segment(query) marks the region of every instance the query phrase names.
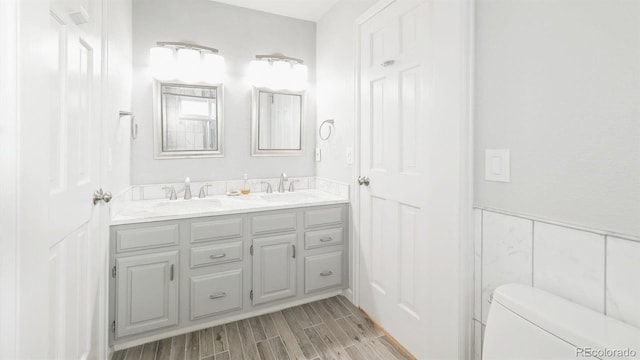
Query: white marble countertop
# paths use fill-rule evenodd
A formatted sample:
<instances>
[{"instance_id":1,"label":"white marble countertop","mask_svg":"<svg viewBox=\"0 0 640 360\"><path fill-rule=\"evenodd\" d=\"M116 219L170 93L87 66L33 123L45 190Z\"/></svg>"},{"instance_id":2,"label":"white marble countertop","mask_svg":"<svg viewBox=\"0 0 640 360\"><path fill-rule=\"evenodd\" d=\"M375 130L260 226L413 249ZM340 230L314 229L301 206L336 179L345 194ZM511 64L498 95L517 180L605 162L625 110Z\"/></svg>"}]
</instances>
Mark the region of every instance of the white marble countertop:
<instances>
[{"instance_id":1,"label":"white marble countertop","mask_svg":"<svg viewBox=\"0 0 640 360\"><path fill-rule=\"evenodd\" d=\"M190 218L254 212L260 211L285 209L324 205L340 204L349 203L348 199L322 191L315 190L300 190L292 193L288 192L282 193L252 193L248 195L231 196L225 195L210 196L203 199L195 198L188 200L179 199L175 200L145 200L124 202L112 208L111 221L110 225L118 225Z\"/></svg>"}]
</instances>

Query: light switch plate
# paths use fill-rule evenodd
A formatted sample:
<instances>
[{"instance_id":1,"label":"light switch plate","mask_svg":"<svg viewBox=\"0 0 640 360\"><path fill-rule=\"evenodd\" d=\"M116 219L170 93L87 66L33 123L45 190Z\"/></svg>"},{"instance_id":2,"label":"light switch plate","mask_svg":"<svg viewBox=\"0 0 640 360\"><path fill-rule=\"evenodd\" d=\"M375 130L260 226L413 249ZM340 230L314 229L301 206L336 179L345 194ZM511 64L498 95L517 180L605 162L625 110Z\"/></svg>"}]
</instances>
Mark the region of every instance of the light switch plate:
<instances>
[{"instance_id":1,"label":"light switch plate","mask_svg":"<svg viewBox=\"0 0 640 360\"><path fill-rule=\"evenodd\" d=\"M485 179L489 181L504 182L510 182L510 149L485 149Z\"/></svg>"},{"instance_id":2,"label":"light switch plate","mask_svg":"<svg viewBox=\"0 0 640 360\"><path fill-rule=\"evenodd\" d=\"M353 163L353 148L351 147L347 147L345 151L346 155L346 164L348 165L352 165Z\"/></svg>"},{"instance_id":3,"label":"light switch plate","mask_svg":"<svg viewBox=\"0 0 640 360\"><path fill-rule=\"evenodd\" d=\"M321 160L321 148L316 148L315 151L315 160L316 162L320 162Z\"/></svg>"}]
</instances>

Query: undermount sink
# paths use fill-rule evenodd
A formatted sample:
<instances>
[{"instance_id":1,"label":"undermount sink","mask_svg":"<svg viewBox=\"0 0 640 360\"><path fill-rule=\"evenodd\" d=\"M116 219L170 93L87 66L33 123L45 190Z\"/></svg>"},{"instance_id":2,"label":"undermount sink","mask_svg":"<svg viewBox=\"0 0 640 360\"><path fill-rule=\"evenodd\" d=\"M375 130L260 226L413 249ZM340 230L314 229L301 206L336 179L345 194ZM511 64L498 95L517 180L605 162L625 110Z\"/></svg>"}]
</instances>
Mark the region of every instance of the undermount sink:
<instances>
[{"instance_id":1,"label":"undermount sink","mask_svg":"<svg viewBox=\"0 0 640 360\"><path fill-rule=\"evenodd\" d=\"M273 193L269 194L265 194L260 197L264 200L271 202L289 203L293 203L302 202L310 199L317 198L314 195L306 193Z\"/></svg>"},{"instance_id":2,"label":"undermount sink","mask_svg":"<svg viewBox=\"0 0 640 360\"><path fill-rule=\"evenodd\" d=\"M222 205L221 201L218 199L193 199L189 200L171 200L159 203L156 206L159 208L167 208L165 207L178 208L191 209L195 208L199 209L203 209L219 207Z\"/></svg>"}]
</instances>

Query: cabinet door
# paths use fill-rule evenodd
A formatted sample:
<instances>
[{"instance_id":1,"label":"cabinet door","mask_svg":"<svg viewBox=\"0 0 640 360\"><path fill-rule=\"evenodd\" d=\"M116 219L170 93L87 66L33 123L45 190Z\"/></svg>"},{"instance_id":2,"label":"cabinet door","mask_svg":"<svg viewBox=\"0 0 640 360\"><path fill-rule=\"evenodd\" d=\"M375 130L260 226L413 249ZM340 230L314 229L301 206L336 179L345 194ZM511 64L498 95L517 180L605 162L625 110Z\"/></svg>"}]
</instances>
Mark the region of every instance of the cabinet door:
<instances>
[{"instance_id":1,"label":"cabinet door","mask_svg":"<svg viewBox=\"0 0 640 360\"><path fill-rule=\"evenodd\" d=\"M116 338L140 333L178 324L178 316L178 251L117 258L116 263L117 268L116 287Z\"/></svg>"},{"instance_id":2,"label":"cabinet door","mask_svg":"<svg viewBox=\"0 0 640 360\"><path fill-rule=\"evenodd\" d=\"M276 300L296 295L296 276L295 255L296 234L290 234L264 238L254 239L253 244L253 303L254 305Z\"/></svg>"}]
</instances>

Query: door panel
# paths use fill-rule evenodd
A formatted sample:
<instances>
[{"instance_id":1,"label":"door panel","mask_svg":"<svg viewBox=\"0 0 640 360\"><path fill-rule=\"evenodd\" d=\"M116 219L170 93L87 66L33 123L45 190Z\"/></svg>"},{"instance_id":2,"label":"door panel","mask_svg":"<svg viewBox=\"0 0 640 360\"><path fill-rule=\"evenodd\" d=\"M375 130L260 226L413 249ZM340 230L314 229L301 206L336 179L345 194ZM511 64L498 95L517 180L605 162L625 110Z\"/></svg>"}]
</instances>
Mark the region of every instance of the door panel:
<instances>
[{"instance_id":1,"label":"door panel","mask_svg":"<svg viewBox=\"0 0 640 360\"><path fill-rule=\"evenodd\" d=\"M296 295L296 270L293 247L296 242L297 234L289 234L253 240L253 304L255 305Z\"/></svg>"},{"instance_id":2,"label":"door panel","mask_svg":"<svg viewBox=\"0 0 640 360\"><path fill-rule=\"evenodd\" d=\"M418 159L420 154L418 152L419 119L420 101L421 97L420 90L421 68L418 66L400 72L400 81L399 88L400 94L399 98L400 116L399 127L401 152L399 160L400 172L405 174L412 173L416 174L420 172Z\"/></svg>"},{"instance_id":3,"label":"door panel","mask_svg":"<svg viewBox=\"0 0 640 360\"><path fill-rule=\"evenodd\" d=\"M415 255L418 248L416 243L421 240L417 237L419 230L419 221L420 209L410 205L400 204L399 237L398 235L399 245L399 265L398 269L399 273L399 306L410 315L419 320L416 295L416 287L420 286L419 281L419 273L416 264L422 260Z\"/></svg>"}]
</instances>

